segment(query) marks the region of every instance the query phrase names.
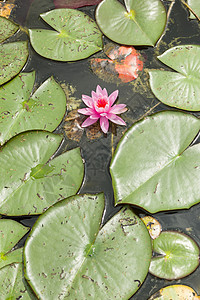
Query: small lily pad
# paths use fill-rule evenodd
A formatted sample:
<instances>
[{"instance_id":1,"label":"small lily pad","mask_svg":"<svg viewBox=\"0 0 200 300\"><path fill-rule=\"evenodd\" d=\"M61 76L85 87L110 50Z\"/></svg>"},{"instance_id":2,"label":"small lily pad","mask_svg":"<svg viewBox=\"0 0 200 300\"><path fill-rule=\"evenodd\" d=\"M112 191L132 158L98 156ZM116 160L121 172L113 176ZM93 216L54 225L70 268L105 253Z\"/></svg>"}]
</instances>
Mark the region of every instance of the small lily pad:
<instances>
[{"instance_id":1,"label":"small lily pad","mask_svg":"<svg viewBox=\"0 0 200 300\"><path fill-rule=\"evenodd\" d=\"M1 277L0 290L1 300L7 300L14 299L27 300L36 299L31 297L30 297L26 287L24 283L23 270L23 264L21 263L16 263L4 267L4 268L0 269L0 279Z\"/></svg>"},{"instance_id":2,"label":"small lily pad","mask_svg":"<svg viewBox=\"0 0 200 300\"><path fill-rule=\"evenodd\" d=\"M172 69L177 72L156 70L152 70L149 72L150 76L150 85L153 92L158 99L162 102L168 105L186 110L193 111L200 111L200 103L199 99L200 89L200 46L192 45L184 45L182 46L178 46L171 48L158 57L159 60Z\"/></svg>"},{"instance_id":3,"label":"small lily pad","mask_svg":"<svg viewBox=\"0 0 200 300\"><path fill-rule=\"evenodd\" d=\"M196 14L200 17L200 0L187 0L188 5L189 5ZM196 19L196 18L192 12L190 12L190 18L192 19Z\"/></svg>"},{"instance_id":4,"label":"small lily pad","mask_svg":"<svg viewBox=\"0 0 200 300\"><path fill-rule=\"evenodd\" d=\"M25 64L27 60L28 56L28 46L26 41L19 41L21 42L16 42L8 43L0 45L0 85L1 85L13 78L13 77L19 73Z\"/></svg>"},{"instance_id":5,"label":"small lily pad","mask_svg":"<svg viewBox=\"0 0 200 300\"><path fill-rule=\"evenodd\" d=\"M0 88L0 114L1 118L0 125L0 143L2 144L13 136L21 132L34 129L52 131L59 125L65 113L66 107L66 99L65 94L61 87L52 77L48 79L32 94L31 93L33 88L35 77L35 71L30 73L23 73L19 75L11 81Z\"/></svg>"},{"instance_id":6,"label":"small lily pad","mask_svg":"<svg viewBox=\"0 0 200 300\"><path fill-rule=\"evenodd\" d=\"M64 200L56 204L39 217L26 241L24 254L25 258L25 276L35 293L39 299L63 299L67 297L71 299L82 299L126 299L130 298L132 294L136 292L146 277L152 253L151 242L147 229L141 220L128 207L124 208L113 217L102 227L100 226L104 207L104 197L102 193L97 195L77 195Z\"/></svg>"},{"instance_id":7,"label":"small lily pad","mask_svg":"<svg viewBox=\"0 0 200 300\"><path fill-rule=\"evenodd\" d=\"M42 56L53 60L64 61L73 61L85 58L101 50L102 48L102 35L97 26L94 20L87 15L80 11L72 9L56 9L49 12L40 15L43 20L48 24L55 30L33 29L29 29L30 39L31 43L35 51Z\"/></svg>"},{"instance_id":8,"label":"small lily pad","mask_svg":"<svg viewBox=\"0 0 200 300\"><path fill-rule=\"evenodd\" d=\"M117 0L103 0L98 6L96 12L96 19L99 26L103 33L107 36L112 40L118 43L128 45L147 45L154 46L156 42L161 35L165 27L166 21L166 12L164 6L160 0L124 0L125 7Z\"/></svg>"},{"instance_id":9,"label":"small lily pad","mask_svg":"<svg viewBox=\"0 0 200 300\"><path fill-rule=\"evenodd\" d=\"M149 298L149 300L170 300L168 299L175 300L199 300L200 298L192 288L188 286L184 285L169 285L171 286L167 286L161 289Z\"/></svg>"},{"instance_id":10,"label":"small lily pad","mask_svg":"<svg viewBox=\"0 0 200 300\"><path fill-rule=\"evenodd\" d=\"M170 280L178 279L186 276L193 272L197 268L199 264L199 260L200 250L196 242L186 235L178 232L168 231L161 233L159 237L153 241L153 251L159 255L152 258L149 270L150 273L158 277Z\"/></svg>"},{"instance_id":11,"label":"small lily pad","mask_svg":"<svg viewBox=\"0 0 200 300\"><path fill-rule=\"evenodd\" d=\"M164 210L170 210L188 208L200 201L200 144L189 146L195 138L199 131L200 127L200 120L193 116L182 112L164 111L147 117L133 125L124 135L118 145L111 162L110 169L113 185L116 204L128 203L139 206L152 213Z\"/></svg>"},{"instance_id":12,"label":"small lily pad","mask_svg":"<svg viewBox=\"0 0 200 300\"><path fill-rule=\"evenodd\" d=\"M2 179L0 185L0 213L4 215L21 215L40 214L53 204L69 196L76 194L82 182L83 176L83 164L79 148L73 149L53 159L50 159L60 144L62 137L58 135L42 131L28 131L13 138L2 147L0 154L0 165L1 163L0 175Z\"/></svg>"},{"instance_id":13,"label":"small lily pad","mask_svg":"<svg viewBox=\"0 0 200 300\"><path fill-rule=\"evenodd\" d=\"M17 249L13 250L14 247L18 242L29 230L30 229L26 227L15 221L7 219L0 219L0 269L5 266L12 263L17 262L22 262L22 248Z\"/></svg>"},{"instance_id":14,"label":"small lily pad","mask_svg":"<svg viewBox=\"0 0 200 300\"><path fill-rule=\"evenodd\" d=\"M1 43L5 40L11 36L18 30L19 26L15 24L6 18L5 18L1 16L0 17L0 43Z\"/></svg>"}]
</instances>

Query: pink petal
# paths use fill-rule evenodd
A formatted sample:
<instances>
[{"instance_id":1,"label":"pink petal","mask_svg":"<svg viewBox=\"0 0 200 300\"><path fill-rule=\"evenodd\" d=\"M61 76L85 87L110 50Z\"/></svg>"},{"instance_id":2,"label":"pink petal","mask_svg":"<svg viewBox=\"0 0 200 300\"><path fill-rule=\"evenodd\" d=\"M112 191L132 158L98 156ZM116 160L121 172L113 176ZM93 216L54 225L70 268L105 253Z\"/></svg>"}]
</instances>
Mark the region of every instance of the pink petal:
<instances>
[{"instance_id":1,"label":"pink petal","mask_svg":"<svg viewBox=\"0 0 200 300\"><path fill-rule=\"evenodd\" d=\"M107 114L107 118L114 123L121 125L126 125L125 121L121 118L118 116L114 114Z\"/></svg>"},{"instance_id":2,"label":"pink petal","mask_svg":"<svg viewBox=\"0 0 200 300\"><path fill-rule=\"evenodd\" d=\"M86 95L82 95L82 100L88 107L93 108L94 107L93 100L92 98Z\"/></svg>"},{"instance_id":3,"label":"pink petal","mask_svg":"<svg viewBox=\"0 0 200 300\"><path fill-rule=\"evenodd\" d=\"M94 102L96 100L98 100L99 96L93 91L91 93L93 101Z\"/></svg>"},{"instance_id":4,"label":"pink petal","mask_svg":"<svg viewBox=\"0 0 200 300\"><path fill-rule=\"evenodd\" d=\"M91 108L84 108L82 109L78 109L78 112L81 114L87 115L91 115L94 114L94 110Z\"/></svg>"},{"instance_id":5,"label":"pink petal","mask_svg":"<svg viewBox=\"0 0 200 300\"><path fill-rule=\"evenodd\" d=\"M116 104L118 105L114 105L114 106L110 108L109 113L115 114L119 114L123 113L127 111L126 105L124 104Z\"/></svg>"},{"instance_id":6,"label":"pink petal","mask_svg":"<svg viewBox=\"0 0 200 300\"><path fill-rule=\"evenodd\" d=\"M109 101L111 107L112 106L116 99L117 99L119 91L118 90L114 91L109 97Z\"/></svg>"},{"instance_id":7,"label":"pink petal","mask_svg":"<svg viewBox=\"0 0 200 300\"><path fill-rule=\"evenodd\" d=\"M97 114L93 113L90 117L92 119L96 119L97 121L100 117L99 114Z\"/></svg>"},{"instance_id":8,"label":"pink petal","mask_svg":"<svg viewBox=\"0 0 200 300\"><path fill-rule=\"evenodd\" d=\"M101 87L98 85L97 84L96 93L97 95L102 94L103 96L103 91Z\"/></svg>"},{"instance_id":9,"label":"pink petal","mask_svg":"<svg viewBox=\"0 0 200 300\"><path fill-rule=\"evenodd\" d=\"M109 122L107 118L105 117L100 117L100 126L103 132L106 133L108 132L109 126Z\"/></svg>"},{"instance_id":10,"label":"pink petal","mask_svg":"<svg viewBox=\"0 0 200 300\"><path fill-rule=\"evenodd\" d=\"M98 119L92 119L89 117L82 123L81 127L86 127L91 125L95 123Z\"/></svg>"},{"instance_id":11,"label":"pink petal","mask_svg":"<svg viewBox=\"0 0 200 300\"><path fill-rule=\"evenodd\" d=\"M106 89L105 87L102 91L102 93L104 97L108 97L108 94Z\"/></svg>"}]
</instances>

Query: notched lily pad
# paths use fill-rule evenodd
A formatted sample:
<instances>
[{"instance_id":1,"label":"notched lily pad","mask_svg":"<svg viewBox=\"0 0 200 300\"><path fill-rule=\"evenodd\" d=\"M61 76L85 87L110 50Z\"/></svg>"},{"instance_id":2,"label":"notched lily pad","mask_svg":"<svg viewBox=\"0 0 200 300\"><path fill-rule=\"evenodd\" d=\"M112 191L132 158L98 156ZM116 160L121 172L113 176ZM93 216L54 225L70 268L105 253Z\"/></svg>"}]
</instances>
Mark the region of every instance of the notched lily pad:
<instances>
[{"instance_id":1,"label":"notched lily pad","mask_svg":"<svg viewBox=\"0 0 200 300\"><path fill-rule=\"evenodd\" d=\"M188 4L197 15L200 16L200 0L187 0L187 2ZM192 19L196 19L195 15L191 12L190 13L190 18Z\"/></svg>"},{"instance_id":2,"label":"notched lily pad","mask_svg":"<svg viewBox=\"0 0 200 300\"><path fill-rule=\"evenodd\" d=\"M82 182L84 170L82 159L78 148L68 151L53 159L50 159L60 144L62 137L58 135L42 131L28 131L13 138L2 147L0 154L0 165L1 163L0 175L2 178L0 185L0 213L6 215L21 215L40 214L53 204L69 196L76 194Z\"/></svg>"},{"instance_id":3,"label":"notched lily pad","mask_svg":"<svg viewBox=\"0 0 200 300\"><path fill-rule=\"evenodd\" d=\"M15 262L22 262L22 248L19 248L15 250L13 249L14 247L19 241L29 230L30 229L26 227L15 221L8 219L0 219L0 269L5 266Z\"/></svg>"},{"instance_id":4,"label":"notched lily pad","mask_svg":"<svg viewBox=\"0 0 200 300\"><path fill-rule=\"evenodd\" d=\"M48 79L32 94L35 78L35 71L30 73L23 73L19 75L11 81L0 88L0 143L2 144L13 136L21 132L34 129L52 131L59 125L65 113L66 107L66 99L65 94L59 84L51 77Z\"/></svg>"},{"instance_id":5,"label":"notched lily pad","mask_svg":"<svg viewBox=\"0 0 200 300\"><path fill-rule=\"evenodd\" d=\"M0 287L0 291L1 299L3 300L14 299L27 300L36 299L31 297L30 297L26 287L24 283L23 268L23 264L21 263L16 263L4 267L4 268L0 269L0 276L1 280Z\"/></svg>"},{"instance_id":6,"label":"notched lily pad","mask_svg":"<svg viewBox=\"0 0 200 300\"><path fill-rule=\"evenodd\" d=\"M124 0L125 7L117 0L103 0L98 6L96 12L96 19L99 26L103 33L107 36L112 40L118 43L128 45L147 45L154 46L156 42L161 35L165 27L166 21L166 12L164 6L160 0Z\"/></svg>"},{"instance_id":7,"label":"notched lily pad","mask_svg":"<svg viewBox=\"0 0 200 300\"><path fill-rule=\"evenodd\" d=\"M161 233L159 237L153 241L153 251L158 255L152 258L149 270L150 273L158 277L170 280L178 279L186 276L193 272L197 268L199 264L199 260L200 250L198 246L195 241L188 236L184 234L178 232L172 231L166 231Z\"/></svg>"},{"instance_id":8,"label":"notched lily pad","mask_svg":"<svg viewBox=\"0 0 200 300\"><path fill-rule=\"evenodd\" d=\"M25 64L27 60L28 56L28 46L26 41L19 41L21 42L16 42L0 44L0 85L1 85L13 78L16 74L18 74ZM15 24L9 20L5 18L0 16L0 43L1 43L11 36L18 30L19 26Z\"/></svg>"},{"instance_id":9,"label":"notched lily pad","mask_svg":"<svg viewBox=\"0 0 200 300\"><path fill-rule=\"evenodd\" d=\"M9 20L1 16L0 17L0 43L1 43L5 40L11 36L18 30L19 26L15 24Z\"/></svg>"},{"instance_id":10,"label":"notched lily pad","mask_svg":"<svg viewBox=\"0 0 200 300\"><path fill-rule=\"evenodd\" d=\"M77 294L79 299L128 299L132 294L136 292L144 280L147 274L152 252L151 247L151 241L147 229L141 220L129 208L124 208L113 217L102 227L100 226L104 208L104 197L102 193L97 195L77 195L64 200L51 207L42 215L37 220L26 242L24 254L25 258L25 276L31 286L39 299L49 299L53 296L54 299L63 298L77 299Z\"/></svg>"},{"instance_id":11,"label":"notched lily pad","mask_svg":"<svg viewBox=\"0 0 200 300\"><path fill-rule=\"evenodd\" d=\"M178 46L171 48L157 58L166 65L171 68L176 72L156 70L149 71L150 77L150 85L153 92L158 99L162 102L168 105L186 110L193 111L200 111L200 103L199 99L200 89L200 46L192 45L184 45L182 46Z\"/></svg>"},{"instance_id":12,"label":"notched lily pad","mask_svg":"<svg viewBox=\"0 0 200 300\"><path fill-rule=\"evenodd\" d=\"M87 15L80 11L72 9L56 9L49 12L40 15L45 22L51 26L55 30L33 29L29 29L30 39L31 43L35 51L42 56L53 60L64 61L73 61L85 58L102 49L102 35L97 26L94 20ZM41 44L41 40L43 41Z\"/></svg>"},{"instance_id":13,"label":"notched lily pad","mask_svg":"<svg viewBox=\"0 0 200 300\"><path fill-rule=\"evenodd\" d=\"M0 85L1 85L13 78L13 77L19 73L25 64L27 60L28 56L28 46L26 41L22 41L18 42L15 42L3 44L0 45Z\"/></svg>"},{"instance_id":14,"label":"notched lily pad","mask_svg":"<svg viewBox=\"0 0 200 300\"><path fill-rule=\"evenodd\" d=\"M139 206L152 213L165 210L170 210L188 208L200 201L200 143L190 147L189 146L198 134L200 127L200 120L191 115L180 112L166 111L147 117L133 125L124 135L117 147L110 166L116 204L128 203Z\"/></svg>"}]
</instances>

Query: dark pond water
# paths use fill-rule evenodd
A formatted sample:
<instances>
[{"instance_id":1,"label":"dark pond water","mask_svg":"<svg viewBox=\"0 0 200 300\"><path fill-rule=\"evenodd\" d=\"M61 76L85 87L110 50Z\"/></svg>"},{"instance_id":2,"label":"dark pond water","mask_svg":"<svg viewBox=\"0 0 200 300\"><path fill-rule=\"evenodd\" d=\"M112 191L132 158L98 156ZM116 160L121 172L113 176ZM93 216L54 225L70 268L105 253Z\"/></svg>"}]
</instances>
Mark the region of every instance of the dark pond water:
<instances>
[{"instance_id":1,"label":"dark pond water","mask_svg":"<svg viewBox=\"0 0 200 300\"><path fill-rule=\"evenodd\" d=\"M137 80L124 84L110 83L97 77L90 68L89 59L68 63L51 61L40 56L30 47L30 55L28 63L23 71L28 72L36 69L37 86L39 86L44 80L53 75L57 82L66 87L69 92L68 101L71 101L73 97L78 101L82 94L90 95L91 91L95 89L98 83L101 87L106 87L109 93L119 88L120 103L127 103L129 111L123 116L128 128L137 120L148 114L163 110L169 110L170 108L158 102L150 91L145 70L149 68L157 68L162 65L156 60L156 56L162 53L169 48L176 45L187 44L200 44L199 25L195 20L191 21L188 20L188 13L179 0L177 0L173 6L169 20L167 30L161 41L156 48L147 47L138 49L145 59L144 70ZM110 132L95 139L88 138L84 131L79 141L70 140L64 132L64 121L55 132L63 132L65 137L61 148L59 150L59 154L74 147L80 146L85 163L85 175L84 182L80 191L82 193L93 193L104 192L106 200L104 222L105 222L120 208L114 208L114 203L112 186L109 171L109 164L112 156L112 152L124 132L124 128L112 127L113 135ZM190 235L200 246L200 205L196 205L189 210L176 211L172 212L162 212L154 215L161 223L164 230L178 230ZM39 18L39 14L55 8L52 0L22 0L17 2L16 7L12 14L13 19L24 27L31 28L47 28L47 25ZM177 281L169 282L165 280L159 279L149 274L139 291L130 299L137 300L145 300L160 288L173 283L180 283L190 285L200 296L200 267L196 271L189 276ZM27 218L16 218L25 225L32 226L38 217L29 217ZM80 10L94 18L95 6L81 8ZM21 39L27 39L26 34L21 34L15 37ZM142 216L146 213L142 210L136 209L136 213ZM171 4L171 1L164 1L167 10ZM108 39L104 38L104 43L109 43Z\"/></svg>"}]
</instances>

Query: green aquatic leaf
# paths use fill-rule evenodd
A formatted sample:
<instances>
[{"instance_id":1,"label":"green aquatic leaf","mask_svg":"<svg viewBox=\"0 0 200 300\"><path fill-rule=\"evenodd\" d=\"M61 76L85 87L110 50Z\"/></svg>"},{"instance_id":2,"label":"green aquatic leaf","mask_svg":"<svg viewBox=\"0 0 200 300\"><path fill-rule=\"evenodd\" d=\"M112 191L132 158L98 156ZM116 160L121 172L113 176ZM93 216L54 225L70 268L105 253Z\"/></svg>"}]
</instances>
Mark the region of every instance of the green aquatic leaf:
<instances>
[{"instance_id":1,"label":"green aquatic leaf","mask_svg":"<svg viewBox=\"0 0 200 300\"><path fill-rule=\"evenodd\" d=\"M13 77L19 73L25 64L27 60L28 56L28 46L26 41L18 41L20 42L15 42L3 44L0 45L0 85L1 85L13 78Z\"/></svg>"},{"instance_id":2,"label":"green aquatic leaf","mask_svg":"<svg viewBox=\"0 0 200 300\"><path fill-rule=\"evenodd\" d=\"M153 241L153 251L159 255L154 257L153 257L150 265L149 272L158 277L170 280L178 279L186 276L193 272L197 268L199 264L199 260L200 250L198 246L195 241L188 236L174 231L166 231L161 233L159 237Z\"/></svg>"},{"instance_id":3,"label":"green aquatic leaf","mask_svg":"<svg viewBox=\"0 0 200 300\"><path fill-rule=\"evenodd\" d=\"M187 2L188 4L197 15L200 16L200 0L187 0ZM196 19L196 18L190 11L190 18L192 19Z\"/></svg>"},{"instance_id":4,"label":"green aquatic leaf","mask_svg":"<svg viewBox=\"0 0 200 300\"><path fill-rule=\"evenodd\" d=\"M200 120L191 115L180 112L165 111L155 114L140 121L133 125L125 134L118 145L112 160L110 168L112 179L116 204L128 203L139 206L152 213L160 211L188 208L200 201L200 144L189 147L192 142L198 133L200 128Z\"/></svg>"},{"instance_id":5,"label":"green aquatic leaf","mask_svg":"<svg viewBox=\"0 0 200 300\"><path fill-rule=\"evenodd\" d=\"M9 20L1 16L0 17L0 43L1 43L5 40L11 36L18 30L19 26L15 24Z\"/></svg>"},{"instance_id":6,"label":"green aquatic leaf","mask_svg":"<svg viewBox=\"0 0 200 300\"><path fill-rule=\"evenodd\" d=\"M132 294L136 292L144 280L147 274L152 253L150 237L146 228L142 221L128 208L124 208L108 221L104 226L100 226L104 207L104 197L102 193L97 195L77 195L61 201L49 209L39 217L34 226L31 233L26 241L24 253L25 259L25 277L33 289L39 299L63 299L67 297L71 299L84 299L128 299Z\"/></svg>"},{"instance_id":7,"label":"green aquatic leaf","mask_svg":"<svg viewBox=\"0 0 200 300\"><path fill-rule=\"evenodd\" d=\"M21 263L16 263L4 267L4 268L0 269L0 279L1 277L0 290L1 300L15 300L13 299L28 300L35 299L34 295L30 296L29 294L26 287L24 282L23 269L23 264Z\"/></svg>"},{"instance_id":8,"label":"green aquatic leaf","mask_svg":"<svg viewBox=\"0 0 200 300\"><path fill-rule=\"evenodd\" d=\"M22 248L19 248L15 250L13 249L14 247L18 242L29 230L30 229L26 227L15 221L8 219L0 219L0 269L5 266L12 263L17 262L22 262Z\"/></svg>"},{"instance_id":9,"label":"green aquatic leaf","mask_svg":"<svg viewBox=\"0 0 200 300\"><path fill-rule=\"evenodd\" d=\"M64 61L73 61L85 58L102 49L102 35L97 26L94 20L93 20L87 15L80 11L72 9L56 9L40 15L42 19L55 30L35 29L29 29L30 39L31 43L35 51L42 56L53 60Z\"/></svg>"},{"instance_id":10,"label":"green aquatic leaf","mask_svg":"<svg viewBox=\"0 0 200 300\"><path fill-rule=\"evenodd\" d=\"M66 98L64 92L58 83L51 77L48 79L31 95L35 79L35 71L30 73L23 73L19 75L11 81L0 88L0 114L1 118L0 125L0 143L2 144L13 136L21 132L34 129L52 131L59 125L65 113L66 107Z\"/></svg>"},{"instance_id":11,"label":"green aquatic leaf","mask_svg":"<svg viewBox=\"0 0 200 300\"><path fill-rule=\"evenodd\" d=\"M117 0L103 0L98 6L96 12L96 19L99 26L103 33L107 36L112 40L116 42L121 44L132 45L147 45L154 46L156 42L161 35L165 27L166 21L166 12L164 6L160 0L124 0L125 7Z\"/></svg>"},{"instance_id":12,"label":"green aquatic leaf","mask_svg":"<svg viewBox=\"0 0 200 300\"><path fill-rule=\"evenodd\" d=\"M62 139L61 136L47 132L41 131L28 131L13 138L2 147L0 154L0 165L1 163L0 176L2 179L0 183L0 214L7 215L21 215L40 214L53 204L58 201L72 195L76 194L82 182L84 169L82 159L78 148L68 151L57 157L50 159L57 149Z\"/></svg>"},{"instance_id":13,"label":"green aquatic leaf","mask_svg":"<svg viewBox=\"0 0 200 300\"><path fill-rule=\"evenodd\" d=\"M159 60L172 69L177 72L156 70L152 70L149 72L150 76L150 85L153 92L158 99L162 102L168 105L186 110L195 111L199 111L200 109L199 92L200 94L200 46L192 45L184 45L171 48L158 57Z\"/></svg>"}]
</instances>

